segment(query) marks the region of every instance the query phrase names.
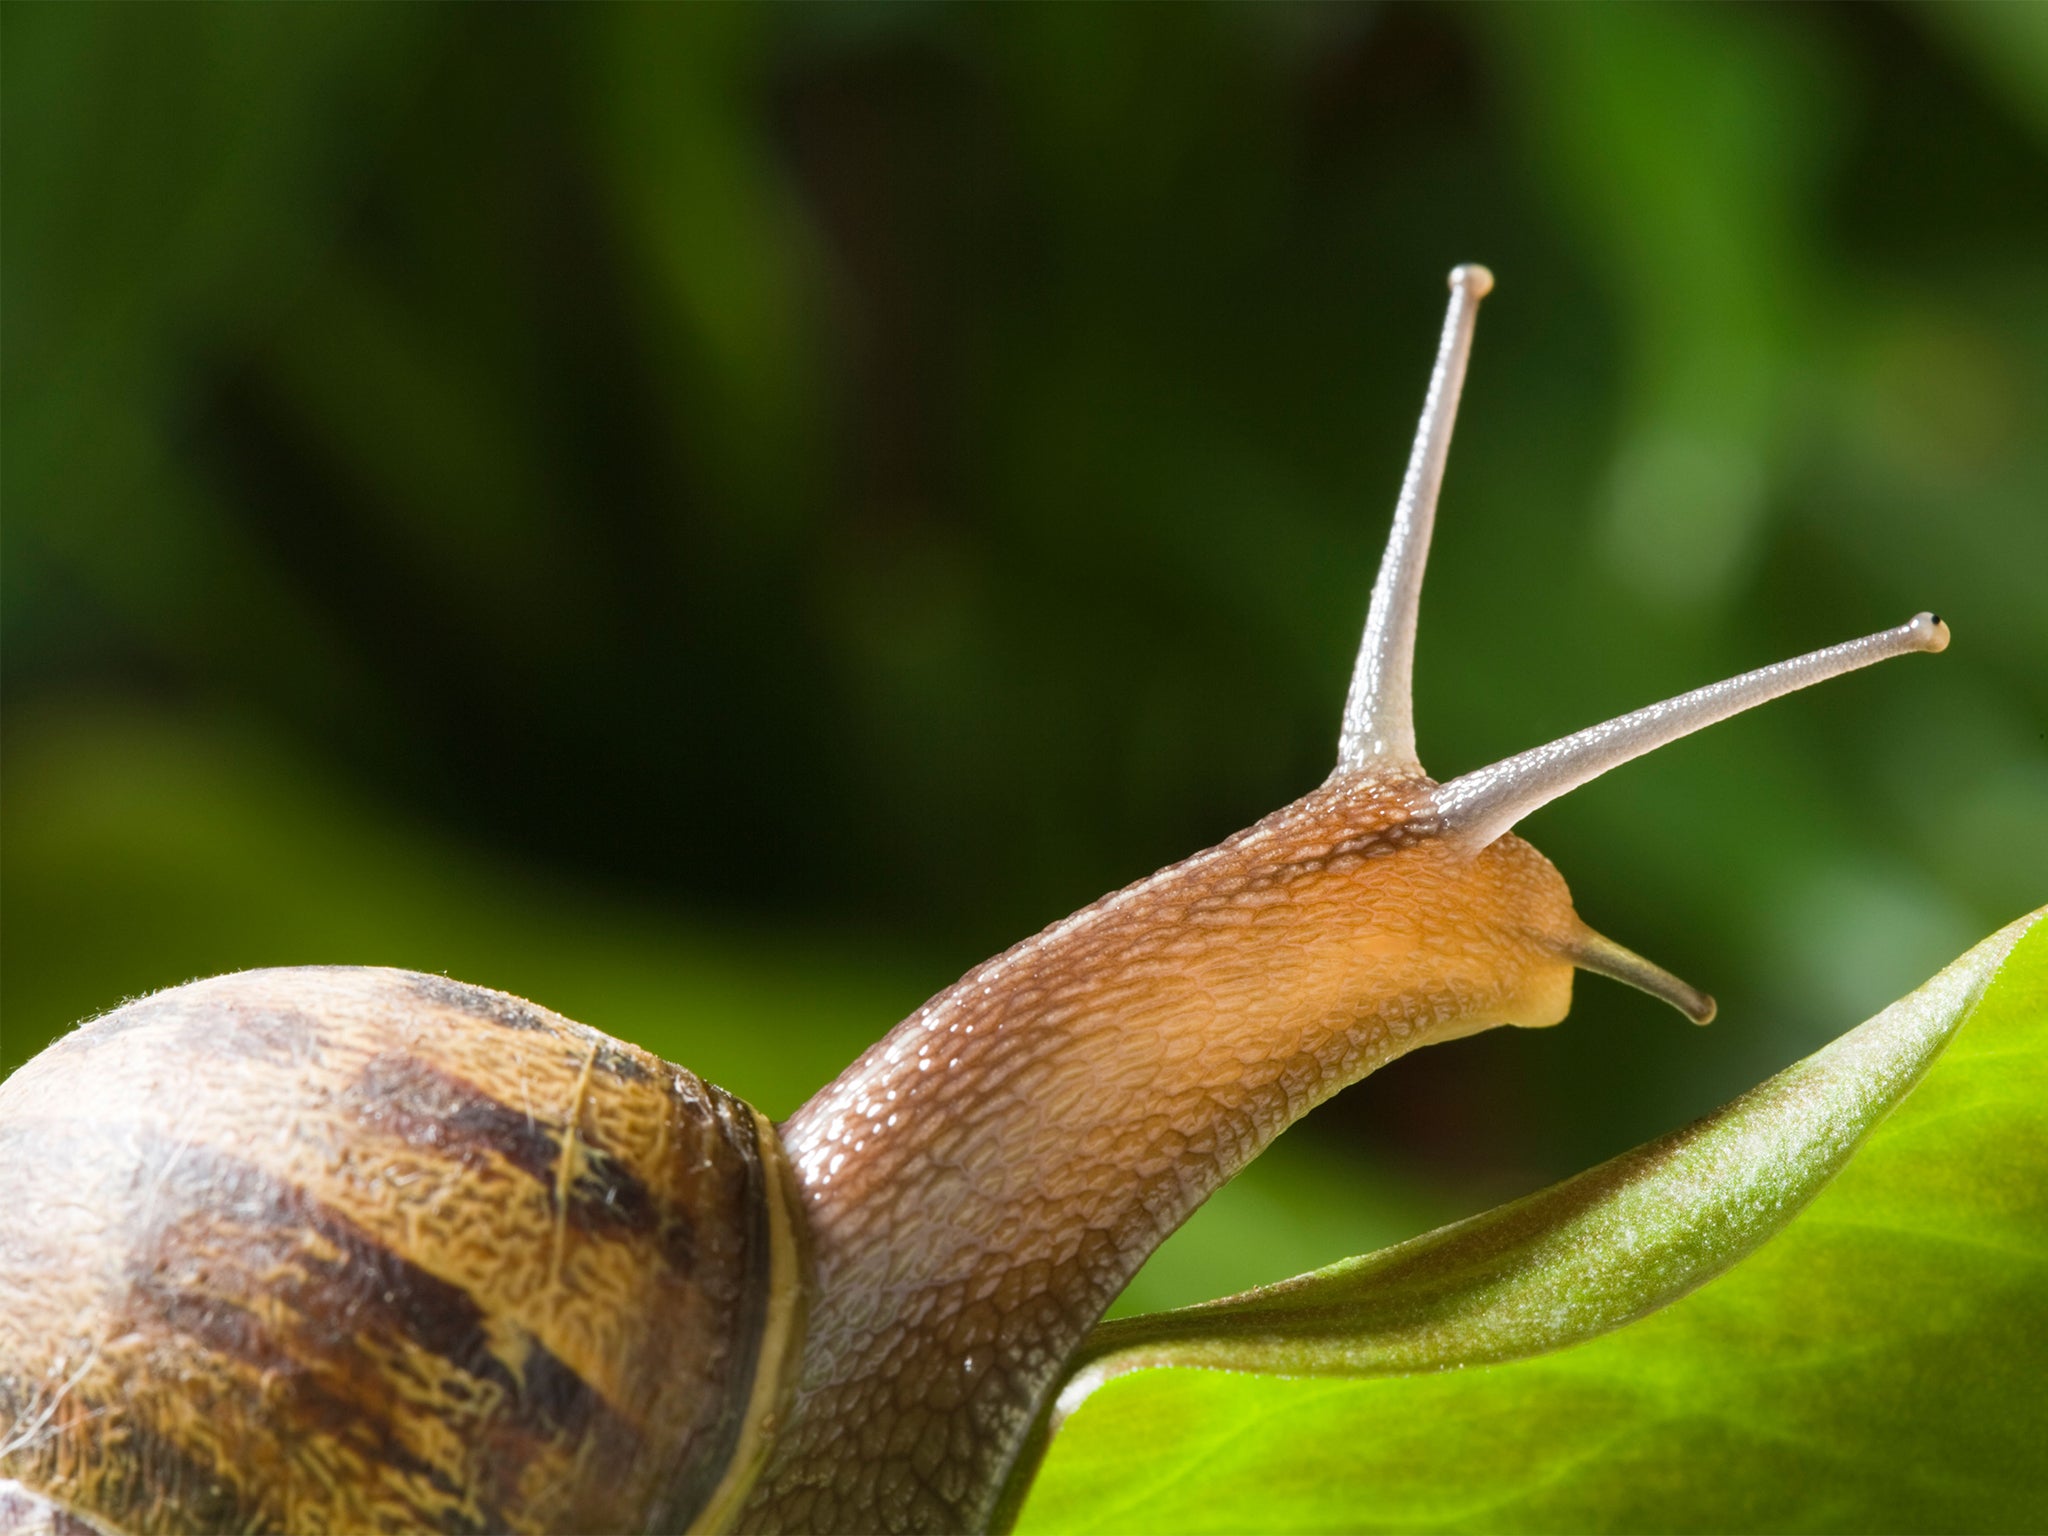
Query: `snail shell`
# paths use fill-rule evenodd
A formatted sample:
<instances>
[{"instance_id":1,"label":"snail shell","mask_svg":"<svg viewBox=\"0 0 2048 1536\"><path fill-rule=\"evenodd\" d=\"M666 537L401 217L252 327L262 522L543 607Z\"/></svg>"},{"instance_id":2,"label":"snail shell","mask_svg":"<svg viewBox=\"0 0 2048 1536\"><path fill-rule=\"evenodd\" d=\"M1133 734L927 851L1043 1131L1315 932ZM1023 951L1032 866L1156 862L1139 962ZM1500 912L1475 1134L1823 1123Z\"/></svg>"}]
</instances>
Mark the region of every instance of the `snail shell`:
<instances>
[{"instance_id":1,"label":"snail shell","mask_svg":"<svg viewBox=\"0 0 2048 1536\"><path fill-rule=\"evenodd\" d=\"M0 1398L0 1526L126 1531L290 1529L492 1531L664 1529L720 1523L744 1493L765 1450L800 1348L808 1270L791 1178L772 1126L748 1105L645 1052L509 995L399 970L312 968L239 973L160 992L87 1024L0 1085L0 1168L21 1171L0 1219Z\"/></svg>"}]
</instances>

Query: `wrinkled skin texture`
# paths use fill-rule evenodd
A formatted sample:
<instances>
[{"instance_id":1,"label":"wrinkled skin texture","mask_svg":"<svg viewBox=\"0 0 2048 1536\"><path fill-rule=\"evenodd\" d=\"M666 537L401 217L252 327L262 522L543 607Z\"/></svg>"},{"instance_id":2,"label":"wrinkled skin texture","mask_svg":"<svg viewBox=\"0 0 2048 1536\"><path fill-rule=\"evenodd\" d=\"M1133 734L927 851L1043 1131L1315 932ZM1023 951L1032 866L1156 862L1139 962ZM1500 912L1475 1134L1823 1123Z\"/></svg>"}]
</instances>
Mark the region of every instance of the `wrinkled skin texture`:
<instances>
[{"instance_id":1,"label":"wrinkled skin texture","mask_svg":"<svg viewBox=\"0 0 2048 1536\"><path fill-rule=\"evenodd\" d=\"M1330 1094L1407 1050L1502 1023L1549 1025L1568 1010L1572 969L1564 953L1581 931L1561 877L1533 847L1510 835L1471 855L1431 833L1427 781L1365 782L1334 781L1211 850L1109 897L980 967L911 1016L782 1127L809 1221L819 1285L794 1409L741 1521L748 1530L969 1530L989 1524L1005 1476L1068 1355L1156 1245L1287 1125Z\"/></svg>"}]
</instances>

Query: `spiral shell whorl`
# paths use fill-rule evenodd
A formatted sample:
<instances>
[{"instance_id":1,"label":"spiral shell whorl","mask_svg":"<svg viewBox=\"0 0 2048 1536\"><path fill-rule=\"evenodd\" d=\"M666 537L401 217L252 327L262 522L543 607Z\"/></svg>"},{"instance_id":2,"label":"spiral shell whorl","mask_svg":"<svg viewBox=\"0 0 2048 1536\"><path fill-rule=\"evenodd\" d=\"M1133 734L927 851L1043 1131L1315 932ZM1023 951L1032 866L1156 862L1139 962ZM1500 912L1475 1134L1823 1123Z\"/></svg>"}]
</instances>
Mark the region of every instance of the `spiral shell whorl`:
<instances>
[{"instance_id":1,"label":"spiral shell whorl","mask_svg":"<svg viewBox=\"0 0 2048 1536\"><path fill-rule=\"evenodd\" d=\"M0 1164L18 1184L0 1218L0 1315L0 1474L111 1530L675 1528L723 1511L746 1478L758 1419L774 1409L801 1325L802 1261L787 1212L789 1178L771 1128L749 1107L653 1056L505 994L403 971L339 968L247 972L157 993L84 1026L0 1086Z\"/></svg>"}]
</instances>

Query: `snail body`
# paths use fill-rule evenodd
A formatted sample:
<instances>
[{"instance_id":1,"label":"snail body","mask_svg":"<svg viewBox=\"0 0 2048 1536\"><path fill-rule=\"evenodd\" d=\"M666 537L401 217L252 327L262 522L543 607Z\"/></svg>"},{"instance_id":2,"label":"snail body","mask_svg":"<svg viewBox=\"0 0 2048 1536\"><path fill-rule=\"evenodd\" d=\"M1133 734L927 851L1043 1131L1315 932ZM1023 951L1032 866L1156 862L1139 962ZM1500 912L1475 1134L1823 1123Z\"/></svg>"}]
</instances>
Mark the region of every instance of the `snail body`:
<instances>
[{"instance_id":1,"label":"snail body","mask_svg":"<svg viewBox=\"0 0 2048 1536\"><path fill-rule=\"evenodd\" d=\"M1406 1050L1501 1024L1548 1026L1566 1015L1575 968L1616 976L1706 1022L1712 1000L1584 925L1556 868L1509 829L1534 808L1640 753L1798 686L1948 639L1934 616L1713 685L1440 784L1415 757L1409 686L1421 577L1485 269L1461 266L1345 712L1337 769L1320 787L1221 844L1111 895L977 968L901 1023L780 1127L685 1071L508 995L405 972L342 968L248 972L158 993L84 1026L0 1085L0 1167L22 1170L23 1198L0 1216L0 1294L28 1299L0 1312L0 1528L159 1531L244 1528L982 1530L1003 1517L1021 1452L1066 1360L1147 1255L1204 1199L1311 1106Z\"/></svg>"}]
</instances>

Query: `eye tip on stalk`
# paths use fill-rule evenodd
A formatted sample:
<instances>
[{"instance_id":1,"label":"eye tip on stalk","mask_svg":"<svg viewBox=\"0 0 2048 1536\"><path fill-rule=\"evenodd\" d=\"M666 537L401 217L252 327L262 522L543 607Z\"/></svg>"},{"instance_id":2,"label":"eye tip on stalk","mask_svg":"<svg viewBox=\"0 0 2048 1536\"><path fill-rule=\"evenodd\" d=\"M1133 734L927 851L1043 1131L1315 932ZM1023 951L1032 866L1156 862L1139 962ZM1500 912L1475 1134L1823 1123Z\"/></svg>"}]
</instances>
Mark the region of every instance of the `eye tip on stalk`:
<instances>
[{"instance_id":1,"label":"eye tip on stalk","mask_svg":"<svg viewBox=\"0 0 2048 1536\"><path fill-rule=\"evenodd\" d=\"M1473 848L1485 846L1540 806L1636 757L1792 691L1886 660L1915 652L1936 653L1946 649L1950 636L1947 626L1932 612L1923 612L1902 625L1796 657L1668 699L1456 778L1441 786L1435 800L1448 828Z\"/></svg>"},{"instance_id":2,"label":"eye tip on stalk","mask_svg":"<svg viewBox=\"0 0 2048 1536\"><path fill-rule=\"evenodd\" d=\"M1465 263L1452 268L1447 282L1453 291L1464 290L1474 299L1482 298L1491 292L1495 284L1495 279L1491 270L1482 264Z\"/></svg>"}]
</instances>

